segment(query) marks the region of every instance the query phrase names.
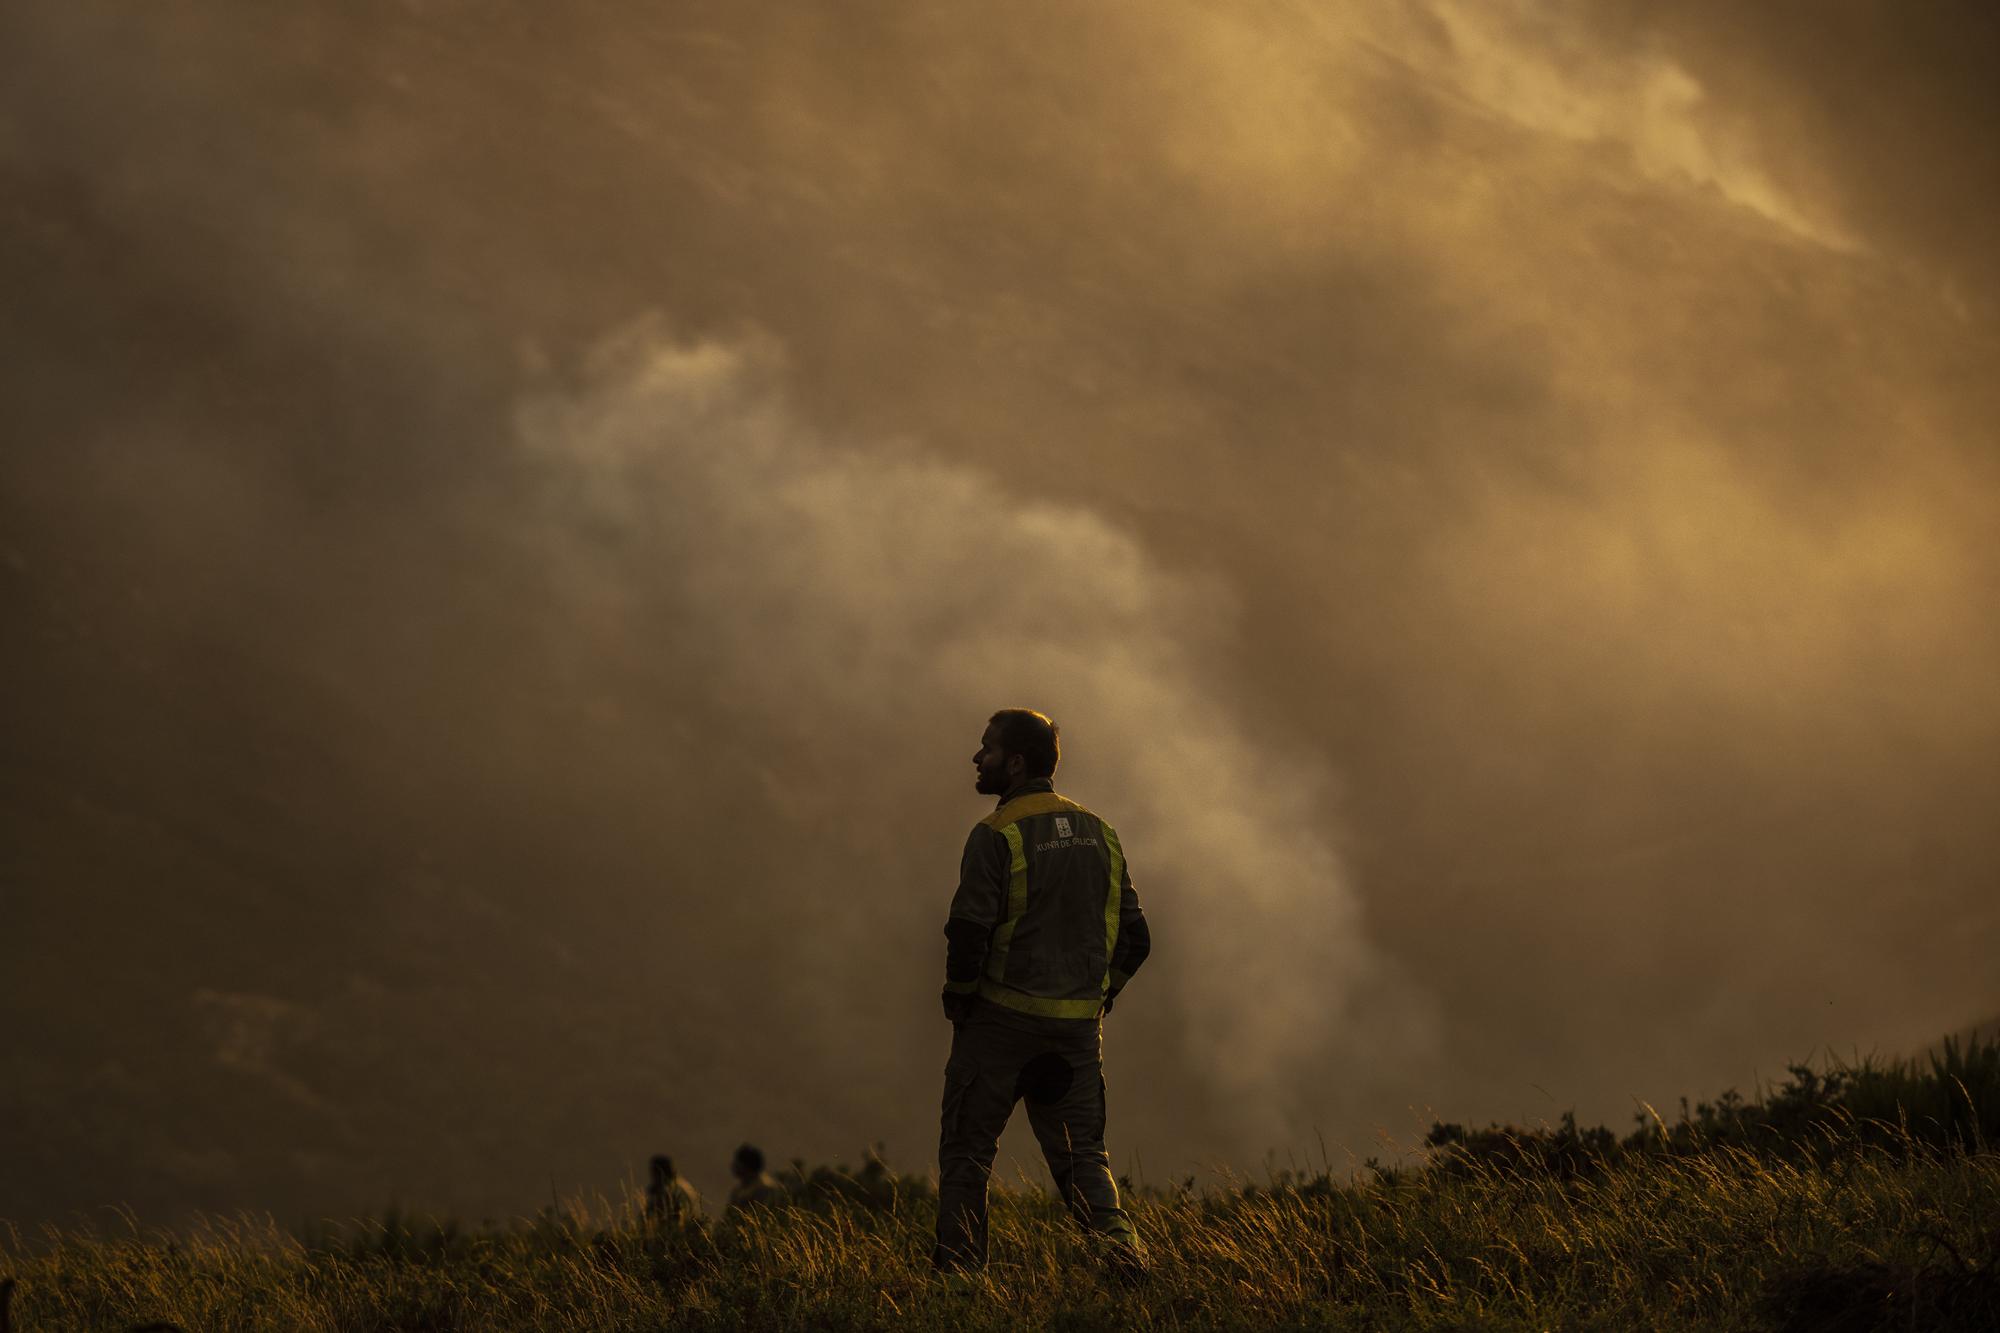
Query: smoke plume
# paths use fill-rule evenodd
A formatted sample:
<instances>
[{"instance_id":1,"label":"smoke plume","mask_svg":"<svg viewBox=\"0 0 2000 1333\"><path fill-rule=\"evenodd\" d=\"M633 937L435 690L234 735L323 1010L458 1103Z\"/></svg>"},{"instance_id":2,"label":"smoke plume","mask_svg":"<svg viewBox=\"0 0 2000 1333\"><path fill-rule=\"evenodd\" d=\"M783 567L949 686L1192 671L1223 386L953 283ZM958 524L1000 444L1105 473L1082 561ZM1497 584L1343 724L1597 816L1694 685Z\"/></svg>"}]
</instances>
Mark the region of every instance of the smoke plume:
<instances>
[{"instance_id":1,"label":"smoke plume","mask_svg":"<svg viewBox=\"0 0 2000 1333\"><path fill-rule=\"evenodd\" d=\"M780 350L767 341L675 342L649 323L611 340L578 391L536 399L521 414L523 441L542 468L550 509L532 528L567 587L564 604L591 608L583 653L667 655L691 669L681 680L734 724L708 727L705 742L760 770L774 799L765 811L681 808L673 816L687 836L772 838L822 870L767 891L772 918L815 922L794 963L809 973L900 975L916 993L935 981L936 945L914 958L889 952L868 925L908 898L941 921L951 856L938 831L968 824L972 742L993 708L1023 700L1069 723L1062 785L1121 827L1164 960L1125 1006L1138 1010L1150 985L1174 988L1185 1021L1179 1058L1206 1072L1234 1144L1290 1142L1307 1127L1298 1093L1309 1063L1333 1054L1415 1065L1429 1056L1428 1010L1370 938L1360 899L1337 855L1337 788L1323 758L1248 738L1230 703L1235 601L1220 575L1171 568L1093 506L1089 488L1059 468L942 462L919 448L829 443L797 419L786 399ZM835 1010L821 1038L833 1048L871 1040ZM814 906L829 884L842 886L838 907Z\"/></svg>"}]
</instances>

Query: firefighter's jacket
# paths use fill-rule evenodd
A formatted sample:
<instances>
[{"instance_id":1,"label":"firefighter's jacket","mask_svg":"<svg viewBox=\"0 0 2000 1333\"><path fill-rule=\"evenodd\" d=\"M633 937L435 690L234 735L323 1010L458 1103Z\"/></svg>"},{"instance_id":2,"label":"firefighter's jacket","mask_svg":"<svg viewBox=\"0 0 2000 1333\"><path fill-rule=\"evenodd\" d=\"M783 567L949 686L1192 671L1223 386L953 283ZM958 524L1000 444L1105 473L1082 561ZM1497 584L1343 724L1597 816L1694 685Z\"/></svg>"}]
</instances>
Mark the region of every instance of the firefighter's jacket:
<instances>
[{"instance_id":1,"label":"firefighter's jacket","mask_svg":"<svg viewBox=\"0 0 2000 1333\"><path fill-rule=\"evenodd\" d=\"M1019 1013L1060 1019L1093 1019L1138 969L1150 951L1149 931L1129 875L1116 831L1096 814L1054 792L1048 779L1031 779L1007 794L996 810L972 829L963 852L959 882L947 920L947 991L977 995Z\"/></svg>"}]
</instances>

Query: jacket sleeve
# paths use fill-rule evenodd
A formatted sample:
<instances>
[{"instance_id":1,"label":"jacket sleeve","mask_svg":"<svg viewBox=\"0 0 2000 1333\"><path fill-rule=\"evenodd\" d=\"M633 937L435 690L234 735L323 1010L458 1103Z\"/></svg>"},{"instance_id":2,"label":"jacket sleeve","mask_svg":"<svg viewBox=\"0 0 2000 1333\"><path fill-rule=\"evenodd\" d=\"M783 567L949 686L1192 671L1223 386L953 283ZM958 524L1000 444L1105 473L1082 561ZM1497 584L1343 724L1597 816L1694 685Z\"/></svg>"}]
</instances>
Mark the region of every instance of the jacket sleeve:
<instances>
[{"instance_id":1,"label":"jacket sleeve","mask_svg":"<svg viewBox=\"0 0 2000 1333\"><path fill-rule=\"evenodd\" d=\"M958 887L953 897L944 931L947 942L945 990L953 992L973 993L985 963L992 933L1000 922L1006 896L1007 868L1006 842L1001 834L982 823L973 827L963 851Z\"/></svg>"},{"instance_id":2,"label":"jacket sleeve","mask_svg":"<svg viewBox=\"0 0 2000 1333\"><path fill-rule=\"evenodd\" d=\"M1150 930L1131 880L1128 866L1124 874L1121 892L1119 929L1110 964L1108 995L1115 996L1140 968L1150 953Z\"/></svg>"}]
</instances>

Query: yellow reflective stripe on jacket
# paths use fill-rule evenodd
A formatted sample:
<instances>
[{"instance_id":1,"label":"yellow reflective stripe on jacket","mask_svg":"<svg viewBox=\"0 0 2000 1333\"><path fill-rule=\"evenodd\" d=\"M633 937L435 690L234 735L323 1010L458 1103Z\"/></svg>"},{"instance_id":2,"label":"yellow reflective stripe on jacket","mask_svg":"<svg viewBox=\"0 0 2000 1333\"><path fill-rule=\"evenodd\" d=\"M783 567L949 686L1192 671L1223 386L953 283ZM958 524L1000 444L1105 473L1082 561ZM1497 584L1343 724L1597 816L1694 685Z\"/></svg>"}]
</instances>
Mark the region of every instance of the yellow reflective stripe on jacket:
<instances>
[{"instance_id":1,"label":"yellow reflective stripe on jacket","mask_svg":"<svg viewBox=\"0 0 2000 1333\"><path fill-rule=\"evenodd\" d=\"M1102 1000L1098 998L1068 999L1055 999L1032 996L989 980L979 982L979 994L985 999L1022 1013L1045 1017L1072 1019L1088 1019L1097 1017L1102 1009Z\"/></svg>"},{"instance_id":2,"label":"yellow reflective stripe on jacket","mask_svg":"<svg viewBox=\"0 0 2000 1333\"><path fill-rule=\"evenodd\" d=\"M1111 984L1110 960L1113 956L1120 922L1124 868L1124 858L1121 845L1115 830L1099 818L1099 824L1104 845L1108 853L1109 887L1105 914L1106 932L1105 953L1107 970L1100 990L1108 990Z\"/></svg>"},{"instance_id":3,"label":"yellow reflective stripe on jacket","mask_svg":"<svg viewBox=\"0 0 2000 1333\"><path fill-rule=\"evenodd\" d=\"M1010 859L1008 900L1005 918L995 930L988 958L987 974L997 981L1004 978L1007 958L1015 928L1027 910L1027 862L1022 837L1017 824L1009 823L999 829L1008 846Z\"/></svg>"},{"instance_id":4,"label":"yellow reflective stripe on jacket","mask_svg":"<svg viewBox=\"0 0 2000 1333\"><path fill-rule=\"evenodd\" d=\"M1020 797L1006 804L981 820L984 825L1004 831L1007 827L1023 819L1042 814L1081 809L1075 802L1052 792L1037 792Z\"/></svg>"}]
</instances>

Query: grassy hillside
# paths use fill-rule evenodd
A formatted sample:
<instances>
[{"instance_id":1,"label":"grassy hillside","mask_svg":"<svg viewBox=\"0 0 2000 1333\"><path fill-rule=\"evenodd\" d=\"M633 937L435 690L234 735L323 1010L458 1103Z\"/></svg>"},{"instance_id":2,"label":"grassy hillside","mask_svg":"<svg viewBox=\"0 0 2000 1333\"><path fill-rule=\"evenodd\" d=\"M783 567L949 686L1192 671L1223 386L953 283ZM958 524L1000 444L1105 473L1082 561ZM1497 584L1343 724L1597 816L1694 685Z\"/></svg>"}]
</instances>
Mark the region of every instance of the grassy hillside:
<instances>
[{"instance_id":1,"label":"grassy hillside","mask_svg":"<svg viewBox=\"0 0 2000 1333\"><path fill-rule=\"evenodd\" d=\"M17 1276L14 1330L128 1329L166 1320L188 1330L580 1330L824 1328L1494 1328L1985 1329L2000 1326L2000 1157L1987 1146L2000 1104L2000 1046L1975 1044L1912 1063L1815 1070L1800 1066L1787 1084L1749 1101L1731 1096L1620 1138L1603 1129L1437 1126L1428 1162L1367 1170L1358 1179L1289 1175L1231 1190L1132 1188L1129 1201L1152 1258L1151 1281L1132 1291L1104 1280L1083 1242L1044 1195L1009 1191L996 1198L993 1268L981 1282L939 1283L927 1268L934 1203L922 1180L804 1178L792 1207L681 1226L646 1225L625 1209L555 1210L507 1229L475 1233L393 1217L300 1240L265 1222L216 1223L191 1236L10 1234L0 1246L0 1269Z\"/></svg>"}]
</instances>

